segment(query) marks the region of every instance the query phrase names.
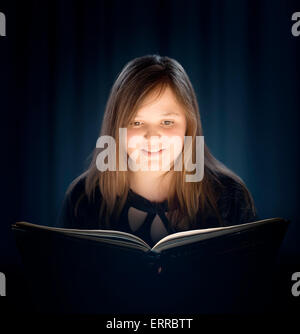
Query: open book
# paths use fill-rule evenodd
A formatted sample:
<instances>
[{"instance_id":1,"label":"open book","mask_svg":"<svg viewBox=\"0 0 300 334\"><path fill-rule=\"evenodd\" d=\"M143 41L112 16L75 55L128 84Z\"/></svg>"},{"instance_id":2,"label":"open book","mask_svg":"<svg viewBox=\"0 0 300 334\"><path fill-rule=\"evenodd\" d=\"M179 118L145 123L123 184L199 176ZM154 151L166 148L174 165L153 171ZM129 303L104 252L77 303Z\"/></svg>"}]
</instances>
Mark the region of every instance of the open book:
<instances>
[{"instance_id":1,"label":"open book","mask_svg":"<svg viewBox=\"0 0 300 334\"><path fill-rule=\"evenodd\" d=\"M132 234L113 230L82 230L59 228L37 225L26 222L17 222L12 227L30 286L39 310L52 312L83 313L177 313L184 312L203 313L229 312L233 310L241 310L245 307L256 309L263 305L262 297L267 298L267 291L271 285L272 273L278 251L288 226L289 221L282 218L271 218L239 225L206 229L198 229L174 233L159 240L152 248L140 238ZM254 299L259 295L259 303Z\"/></svg>"},{"instance_id":2,"label":"open book","mask_svg":"<svg viewBox=\"0 0 300 334\"><path fill-rule=\"evenodd\" d=\"M103 229L97 230L72 229L58 228L33 224L26 222L16 222L15 227L31 230L40 229L56 232L75 237L99 241L99 242L112 244L139 249L146 252L151 251L158 253L162 252L164 250L199 242L203 240L209 239L241 232L247 230L258 229L263 226L272 226L275 224L282 224L286 222L281 218L271 218L257 221L239 225L204 229L197 229L173 233L159 240L152 248L143 240L136 235L120 231Z\"/></svg>"}]
</instances>

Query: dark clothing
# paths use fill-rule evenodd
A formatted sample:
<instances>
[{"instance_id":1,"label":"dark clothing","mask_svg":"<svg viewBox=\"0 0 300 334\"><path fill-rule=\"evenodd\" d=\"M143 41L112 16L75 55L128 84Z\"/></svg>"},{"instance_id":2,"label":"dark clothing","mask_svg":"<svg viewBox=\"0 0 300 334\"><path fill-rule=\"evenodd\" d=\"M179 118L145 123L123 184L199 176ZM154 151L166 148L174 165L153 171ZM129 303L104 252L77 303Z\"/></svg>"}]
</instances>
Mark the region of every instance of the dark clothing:
<instances>
[{"instance_id":1,"label":"dark clothing","mask_svg":"<svg viewBox=\"0 0 300 334\"><path fill-rule=\"evenodd\" d=\"M152 202L130 189L128 193L127 199L118 222L112 222L111 229L118 230L137 235L152 247L157 241L166 235L171 233L178 232L171 229L167 218L165 214L168 210L168 204L167 200L159 203ZM99 213L102 196L98 187L95 192L95 200L91 203L84 192L85 180L84 176L78 182L71 191L66 193L63 204L58 223L59 227L79 229L103 229L99 224ZM258 220L258 216L253 214L252 210L246 208L246 202L241 185L231 178L223 176L221 181L225 186L218 201L218 208L222 219L225 226L241 224ZM199 219L197 219L198 226L196 228L205 228L220 227L220 224L216 216L209 214L205 220L205 224L203 223L199 212ZM129 224L128 213L130 208L134 208L134 213L144 213L145 218L139 227L132 228L133 224ZM80 202L76 217L74 211L77 200L83 193L84 195ZM155 232L154 225L154 220L156 225L156 229L162 232Z\"/></svg>"}]
</instances>

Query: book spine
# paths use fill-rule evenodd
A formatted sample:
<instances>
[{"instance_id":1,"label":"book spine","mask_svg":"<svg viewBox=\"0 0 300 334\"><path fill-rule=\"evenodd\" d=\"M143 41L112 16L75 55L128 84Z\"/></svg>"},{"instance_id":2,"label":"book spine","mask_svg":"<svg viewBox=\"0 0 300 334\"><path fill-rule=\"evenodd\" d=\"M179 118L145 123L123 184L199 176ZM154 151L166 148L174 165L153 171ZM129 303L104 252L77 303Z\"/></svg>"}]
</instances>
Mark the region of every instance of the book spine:
<instances>
[{"instance_id":1,"label":"book spine","mask_svg":"<svg viewBox=\"0 0 300 334\"><path fill-rule=\"evenodd\" d=\"M152 250L149 250L146 254L147 263L149 267L154 274L156 275L161 273L162 271L162 257L160 253L153 252Z\"/></svg>"}]
</instances>

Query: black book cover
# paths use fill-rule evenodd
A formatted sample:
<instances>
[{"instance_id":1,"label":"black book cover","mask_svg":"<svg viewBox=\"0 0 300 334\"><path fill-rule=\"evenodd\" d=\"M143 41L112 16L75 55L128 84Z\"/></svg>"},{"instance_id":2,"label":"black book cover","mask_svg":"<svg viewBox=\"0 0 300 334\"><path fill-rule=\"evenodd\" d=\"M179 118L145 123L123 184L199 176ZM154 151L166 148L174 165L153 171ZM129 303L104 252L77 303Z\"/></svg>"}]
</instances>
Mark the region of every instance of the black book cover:
<instances>
[{"instance_id":1,"label":"black book cover","mask_svg":"<svg viewBox=\"0 0 300 334\"><path fill-rule=\"evenodd\" d=\"M147 251L113 243L101 242L95 238L88 239L75 235L61 233L51 230L13 225L13 229L26 272L26 276L39 312L62 313L114 313L221 313L266 311L272 302L273 279L276 268L276 256L288 225L289 221L279 218L266 224L257 224L243 230L213 237L156 252L151 249Z\"/></svg>"}]
</instances>

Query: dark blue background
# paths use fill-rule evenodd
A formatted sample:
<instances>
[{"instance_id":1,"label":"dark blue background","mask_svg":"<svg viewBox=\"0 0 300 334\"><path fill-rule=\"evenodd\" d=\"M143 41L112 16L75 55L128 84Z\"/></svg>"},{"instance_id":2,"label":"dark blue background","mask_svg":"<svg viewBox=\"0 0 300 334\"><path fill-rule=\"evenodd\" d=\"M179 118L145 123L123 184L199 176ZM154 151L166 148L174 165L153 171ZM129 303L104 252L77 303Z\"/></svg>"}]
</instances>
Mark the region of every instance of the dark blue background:
<instances>
[{"instance_id":1,"label":"dark blue background","mask_svg":"<svg viewBox=\"0 0 300 334\"><path fill-rule=\"evenodd\" d=\"M23 220L38 224L53 225L57 219L65 191L70 182L88 166L89 156L95 146L110 88L125 63L138 56L156 53L174 58L182 64L189 76L197 94L206 143L215 156L243 178L252 193L260 218L281 217L292 220L280 253L281 269L281 286L285 300L292 309L296 304L296 298L290 296L292 271L300 271L300 231L298 210L299 188L300 37L291 35L292 14L300 10L300 1L174 1L57 1L0 1L0 11L5 13L7 21L7 37L0 37L1 150L2 183L0 237L0 271L7 275L7 294L18 299L24 292L20 261L10 228L13 222Z\"/></svg>"}]
</instances>

